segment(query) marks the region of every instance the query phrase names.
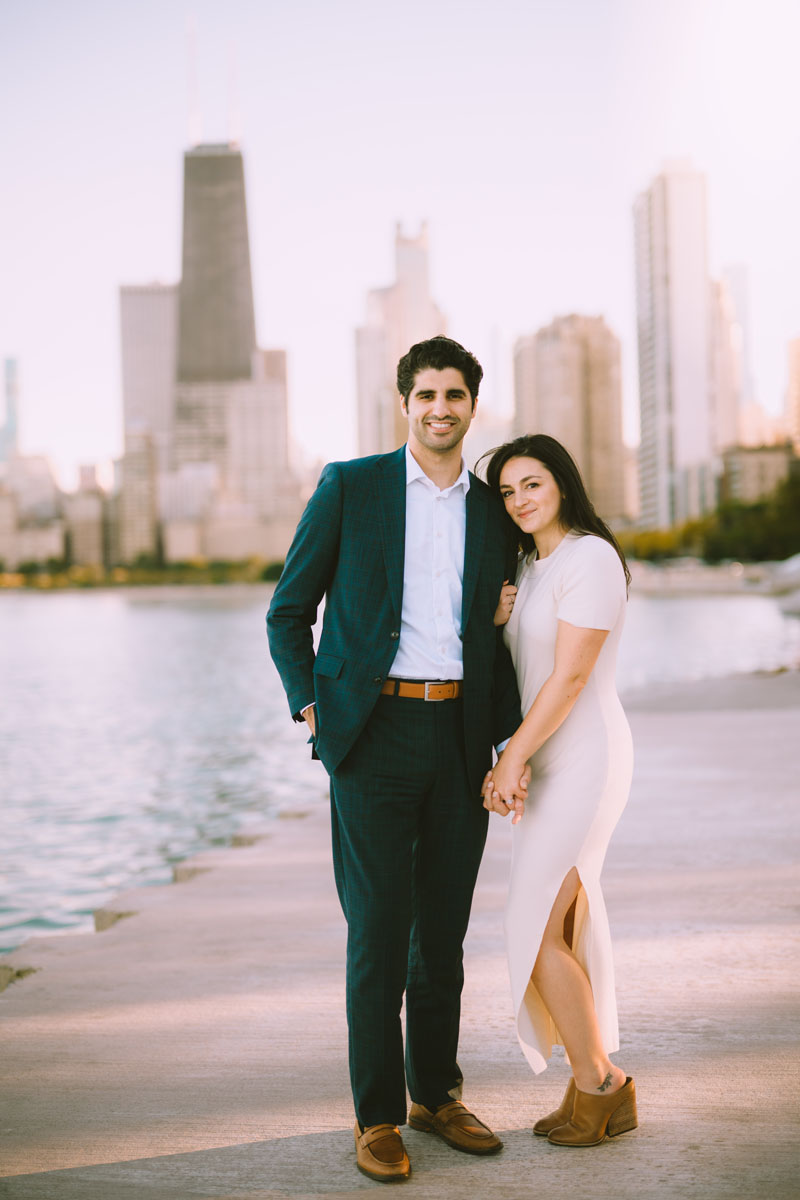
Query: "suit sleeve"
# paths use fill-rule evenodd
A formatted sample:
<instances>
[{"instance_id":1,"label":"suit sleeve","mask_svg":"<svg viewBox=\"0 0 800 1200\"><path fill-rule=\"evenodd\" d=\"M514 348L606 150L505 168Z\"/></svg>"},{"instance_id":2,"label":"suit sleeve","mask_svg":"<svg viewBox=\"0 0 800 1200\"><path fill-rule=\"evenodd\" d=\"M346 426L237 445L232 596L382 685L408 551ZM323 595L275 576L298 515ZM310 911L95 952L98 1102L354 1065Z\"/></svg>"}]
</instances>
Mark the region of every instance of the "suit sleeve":
<instances>
[{"instance_id":1,"label":"suit sleeve","mask_svg":"<svg viewBox=\"0 0 800 1200\"><path fill-rule=\"evenodd\" d=\"M323 471L316 489L309 501L299 523L267 615L267 629L271 654L284 686L293 718L300 721L300 707L308 705L315 695L313 669L315 656L312 630L317 618L318 607L333 577L338 557L342 509L342 486L341 473L337 464L329 464Z\"/></svg>"},{"instance_id":2,"label":"suit sleeve","mask_svg":"<svg viewBox=\"0 0 800 1200\"><path fill-rule=\"evenodd\" d=\"M494 718L493 743L495 746L509 739L519 726L522 719L520 699L516 675L510 653L504 641L504 626L499 626L496 631L497 646L495 656L494 689L495 702L493 706ZM518 566L518 549L515 537L507 535L508 523L503 521L503 528L506 533L506 566L505 577L513 582L516 578Z\"/></svg>"},{"instance_id":3,"label":"suit sleeve","mask_svg":"<svg viewBox=\"0 0 800 1200\"><path fill-rule=\"evenodd\" d=\"M518 686L512 660L503 638L503 626L496 630L497 643L495 662L495 686L494 690L495 702L493 706L494 719L493 742L495 746L511 737L520 725L522 718Z\"/></svg>"}]
</instances>

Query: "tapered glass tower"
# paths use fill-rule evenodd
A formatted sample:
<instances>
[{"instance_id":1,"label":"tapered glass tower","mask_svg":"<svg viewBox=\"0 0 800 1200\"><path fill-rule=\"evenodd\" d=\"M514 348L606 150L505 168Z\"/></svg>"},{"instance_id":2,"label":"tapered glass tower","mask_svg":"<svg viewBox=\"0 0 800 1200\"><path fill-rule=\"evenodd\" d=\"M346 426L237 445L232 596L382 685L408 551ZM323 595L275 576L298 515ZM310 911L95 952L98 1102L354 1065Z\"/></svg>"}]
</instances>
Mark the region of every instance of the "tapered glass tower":
<instances>
[{"instance_id":1,"label":"tapered glass tower","mask_svg":"<svg viewBox=\"0 0 800 1200\"><path fill-rule=\"evenodd\" d=\"M182 275L179 292L178 382L217 382L252 378L252 358L256 340L242 152L233 145L201 145L186 152L184 160L184 187Z\"/></svg>"}]
</instances>

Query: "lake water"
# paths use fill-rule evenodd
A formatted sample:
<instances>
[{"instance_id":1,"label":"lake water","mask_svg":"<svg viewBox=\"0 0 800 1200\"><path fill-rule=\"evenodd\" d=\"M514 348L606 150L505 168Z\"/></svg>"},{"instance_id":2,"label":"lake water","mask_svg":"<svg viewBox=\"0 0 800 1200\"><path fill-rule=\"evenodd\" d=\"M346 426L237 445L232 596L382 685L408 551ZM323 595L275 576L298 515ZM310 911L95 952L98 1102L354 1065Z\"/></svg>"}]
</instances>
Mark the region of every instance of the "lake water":
<instances>
[{"instance_id":1,"label":"lake water","mask_svg":"<svg viewBox=\"0 0 800 1200\"><path fill-rule=\"evenodd\" d=\"M224 844L280 813L325 801L328 780L320 764L311 762L303 730L290 721L284 695L268 654L263 620L272 588L170 589L115 592L6 593L0 596L0 948L9 950L33 934L92 927L92 912L125 887L169 881L175 863L205 847ZM772 599L752 596L657 597L632 595L618 672L621 692L654 683L800 665L800 621L783 616Z\"/></svg>"}]
</instances>

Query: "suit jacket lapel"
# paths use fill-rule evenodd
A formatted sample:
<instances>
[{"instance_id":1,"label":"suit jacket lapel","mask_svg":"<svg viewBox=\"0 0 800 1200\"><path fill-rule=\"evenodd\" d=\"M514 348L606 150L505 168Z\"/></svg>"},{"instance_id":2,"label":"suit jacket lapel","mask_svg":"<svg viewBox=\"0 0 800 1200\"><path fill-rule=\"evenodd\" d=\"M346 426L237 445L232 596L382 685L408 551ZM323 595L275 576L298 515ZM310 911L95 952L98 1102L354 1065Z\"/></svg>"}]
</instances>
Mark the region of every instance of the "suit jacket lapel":
<instances>
[{"instance_id":1,"label":"suit jacket lapel","mask_svg":"<svg viewBox=\"0 0 800 1200\"><path fill-rule=\"evenodd\" d=\"M403 574L405 546L406 490L406 470L405 447L401 447L398 451L383 456L378 460L379 472L376 478L377 506L381 516L381 531L384 557L390 598L396 615L398 630L402 608Z\"/></svg>"},{"instance_id":2,"label":"suit jacket lapel","mask_svg":"<svg viewBox=\"0 0 800 1200\"><path fill-rule=\"evenodd\" d=\"M480 564L482 558L488 511L488 498L483 488L478 486L473 476L466 498L466 528L464 570L462 593L462 633L466 630L476 587Z\"/></svg>"}]
</instances>

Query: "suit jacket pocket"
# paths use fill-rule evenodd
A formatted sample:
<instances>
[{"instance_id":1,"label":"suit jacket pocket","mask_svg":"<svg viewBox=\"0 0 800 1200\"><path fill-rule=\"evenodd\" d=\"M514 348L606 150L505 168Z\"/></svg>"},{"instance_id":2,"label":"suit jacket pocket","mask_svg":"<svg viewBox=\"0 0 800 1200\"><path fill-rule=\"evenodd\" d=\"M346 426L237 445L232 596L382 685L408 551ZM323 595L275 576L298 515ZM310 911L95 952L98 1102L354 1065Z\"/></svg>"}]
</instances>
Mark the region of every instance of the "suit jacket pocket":
<instances>
[{"instance_id":1,"label":"suit jacket pocket","mask_svg":"<svg viewBox=\"0 0 800 1200\"><path fill-rule=\"evenodd\" d=\"M343 657L323 652L316 655L313 670L315 674L334 679L340 676L345 661Z\"/></svg>"}]
</instances>

